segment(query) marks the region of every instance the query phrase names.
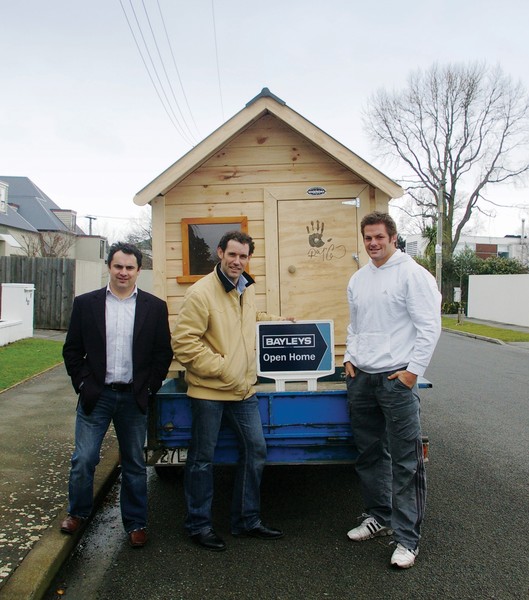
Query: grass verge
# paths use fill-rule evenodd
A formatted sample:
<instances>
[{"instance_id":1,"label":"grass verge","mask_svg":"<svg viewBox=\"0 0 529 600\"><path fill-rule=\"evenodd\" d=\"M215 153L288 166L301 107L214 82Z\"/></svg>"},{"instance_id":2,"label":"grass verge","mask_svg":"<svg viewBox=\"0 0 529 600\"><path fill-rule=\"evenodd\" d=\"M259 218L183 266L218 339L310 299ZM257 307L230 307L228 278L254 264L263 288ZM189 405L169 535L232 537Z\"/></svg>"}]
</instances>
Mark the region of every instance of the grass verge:
<instances>
[{"instance_id":1,"label":"grass verge","mask_svg":"<svg viewBox=\"0 0 529 600\"><path fill-rule=\"evenodd\" d=\"M484 336L500 340L504 342L529 342L529 334L512 330L480 324L468 322L464 320L461 324L457 324L457 319L449 317L442 317L442 326L445 328L477 335Z\"/></svg>"},{"instance_id":2,"label":"grass verge","mask_svg":"<svg viewBox=\"0 0 529 600\"><path fill-rule=\"evenodd\" d=\"M63 343L59 341L32 338L28 338L11 343L5 346L0 347L0 391L8 388L26 379L62 362L62 349Z\"/></svg>"}]
</instances>

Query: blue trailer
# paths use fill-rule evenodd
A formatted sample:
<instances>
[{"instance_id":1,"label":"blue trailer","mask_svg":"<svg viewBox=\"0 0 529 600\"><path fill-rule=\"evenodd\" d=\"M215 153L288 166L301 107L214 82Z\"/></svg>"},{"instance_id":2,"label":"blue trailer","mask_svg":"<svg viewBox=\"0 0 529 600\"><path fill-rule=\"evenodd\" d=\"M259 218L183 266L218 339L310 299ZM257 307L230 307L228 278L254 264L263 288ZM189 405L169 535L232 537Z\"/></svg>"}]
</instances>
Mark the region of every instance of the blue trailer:
<instances>
[{"instance_id":1,"label":"blue trailer","mask_svg":"<svg viewBox=\"0 0 529 600\"><path fill-rule=\"evenodd\" d=\"M267 464L312 464L353 463L356 458L356 450L349 420L345 381L319 381L320 390L313 391L303 390L301 384L289 383L285 391L276 391L275 384L261 383L256 387L264 434L268 450ZM170 468L184 467L191 435L191 416L190 403L185 391L185 385L182 378L168 380L157 394L149 413L149 431L146 451L148 464L153 465L161 476ZM229 428L222 428L214 459L216 464L236 464L238 455L235 436ZM423 378L419 378L419 388L433 387L431 383ZM426 436L423 440L424 453L427 458L428 442Z\"/></svg>"}]
</instances>

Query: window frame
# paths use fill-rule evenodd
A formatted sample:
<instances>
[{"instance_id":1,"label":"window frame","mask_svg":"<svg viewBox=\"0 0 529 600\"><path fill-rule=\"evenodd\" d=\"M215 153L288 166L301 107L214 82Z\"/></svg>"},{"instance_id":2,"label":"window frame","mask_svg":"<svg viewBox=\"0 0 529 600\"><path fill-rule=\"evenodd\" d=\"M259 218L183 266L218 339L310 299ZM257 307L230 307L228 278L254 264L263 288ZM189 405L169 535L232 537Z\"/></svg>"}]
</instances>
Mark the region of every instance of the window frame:
<instances>
[{"instance_id":1,"label":"window frame","mask_svg":"<svg viewBox=\"0 0 529 600\"><path fill-rule=\"evenodd\" d=\"M181 220L182 244L182 275L176 277L178 283L194 283L206 275L202 274L194 274L190 273L189 236L189 227L192 225L218 225L227 224L235 226L231 228L226 227L226 232L231 230L239 224L240 232L248 233L248 217L244 216L234 216L232 217L215 217L183 218Z\"/></svg>"},{"instance_id":2,"label":"window frame","mask_svg":"<svg viewBox=\"0 0 529 600\"><path fill-rule=\"evenodd\" d=\"M1 181L0 182L0 213L5 214L7 214L8 200L8 185Z\"/></svg>"}]
</instances>

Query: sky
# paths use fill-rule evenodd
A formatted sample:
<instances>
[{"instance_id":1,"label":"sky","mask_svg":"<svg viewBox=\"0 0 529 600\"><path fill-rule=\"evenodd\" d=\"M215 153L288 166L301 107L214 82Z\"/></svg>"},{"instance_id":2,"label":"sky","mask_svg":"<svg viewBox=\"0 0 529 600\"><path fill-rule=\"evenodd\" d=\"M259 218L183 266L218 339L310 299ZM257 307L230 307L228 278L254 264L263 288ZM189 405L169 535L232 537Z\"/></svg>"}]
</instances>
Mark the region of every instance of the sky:
<instances>
[{"instance_id":1,"label":"sky","mask_svg":"<svg viewBox=\"0 0 529 600\"><path fill-rule=\"evenodd\" d=\"M529 89L529 43L526 31L529 20L529 4L514 0L421 0L362 2L355 0L187 0L0 0L0 175L27 176L62 208L76 210L79 225L88 233L91 214L93 233L109 236L113 242L147 212L132 202L135 194L236 113L266 86L297 112L395 180L404 175L397 165L381 163L362 126L362 113L370 96L379 89L402 89L411 71L439 64L479 61L501 66L506 73ZM487 191L496 202L514 208L497 208L495 218L481 217L469 233L496 236L520 233L523 217L529 230L529 180L521 184ZM142 34L149 47L155 71L143 44Z\"/></svg>"}]
</instances>

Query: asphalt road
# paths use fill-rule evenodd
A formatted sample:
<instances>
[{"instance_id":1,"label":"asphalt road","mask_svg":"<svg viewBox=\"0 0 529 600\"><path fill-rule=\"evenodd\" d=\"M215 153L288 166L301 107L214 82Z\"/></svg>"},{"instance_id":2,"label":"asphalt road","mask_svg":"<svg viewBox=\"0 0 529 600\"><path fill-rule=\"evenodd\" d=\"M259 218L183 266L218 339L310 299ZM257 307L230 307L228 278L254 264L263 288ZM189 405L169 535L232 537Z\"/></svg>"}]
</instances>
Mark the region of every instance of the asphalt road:
<instances>
[{"instance_id":1,"label":"asphalt road","mask_svg":"<svg viewBox=\"0 0 529 600\"><path fill-rule=\"evenodd\" d=\"M262 488L263 518L286 531L285 538L271 542L230 537L227 524L233 473L232 468L218 468L216 475L216 529L229 543L226 553L210 553L190 545L181 528L184 512L181 482L150 477L150 541L143 550L129 549L120 522L116 488L91 524L75 554L59 574L46 600L62 598L69 600L201 600L205 598L278 600L319 599L417 599L500 600L529 598L529 552L527 543L529 494L529 408L529 349L494 344L444 333L427 375L435 387L422 393L423 430L430 436L429 493L420 554L413 570L397 572L388 567L391 550L387 538L355 544L344 536L362 510L357 480L351 466L310 466L266 467Z\"/></svg>"}]
</instances>

